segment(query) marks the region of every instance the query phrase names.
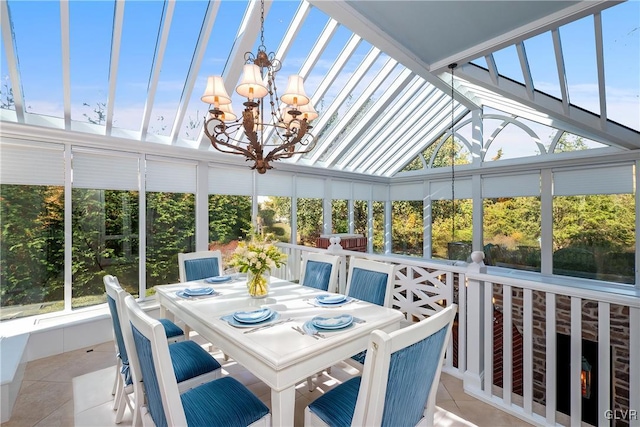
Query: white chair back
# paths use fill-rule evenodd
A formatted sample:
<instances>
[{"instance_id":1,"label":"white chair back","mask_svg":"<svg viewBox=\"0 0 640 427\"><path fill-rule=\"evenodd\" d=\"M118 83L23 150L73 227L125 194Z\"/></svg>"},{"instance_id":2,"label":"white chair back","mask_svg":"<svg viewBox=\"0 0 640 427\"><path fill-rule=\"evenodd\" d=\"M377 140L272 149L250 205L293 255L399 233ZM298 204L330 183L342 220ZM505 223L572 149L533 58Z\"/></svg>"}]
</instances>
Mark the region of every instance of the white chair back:
<instances>
[{"instance_id":1,"label":"white chair back","mask_svg":"<svg viewBox=\"0 0 640 427\"><path fill-rule=\"evenodd\" d=\"M337 292L338 267L340 260L339 256L320 253L309 252L303 256L300 280L301 285L312 287L333 292ZM327 268L331 269L327 275Z\"/></svg>"},{"instance_id":2,"label":"white chair back","mask_svg":"<svg viewBox=\"0 0 640 427\"><path fill-rule=\"evenodd\" d=\"M219 276L223 274L222 255L221 251L217 250L213 251L200 251L188 253L178 253L179 275L180 282L203 279L208 277Z\"/></svg>"},{"instance_id":3,"label":"white chair back","mask_svg":"<svg viewBox=\"0 0 640 427\"><path fill-rule=\"evenodd\" d=\"M390 425L406 422L415 422L421 425L433 425L436 396L445 353L451 334L451 329L458 305L453 304L440 312L410 326L388 334L379 330L372 332L354 414L352 425Z\"/></svg>"},{"instance_id":4,"label":"white chair back","mask_svg":"<svg viewBox=\"0 0 640 427\"><path fill-rule=\"evenodd\" d=\"M396 265L351 256L349 263L349 272L346 290L346 294L355 298L391 308L392 294L395 278Z\"/></svg>"}]
</instances>

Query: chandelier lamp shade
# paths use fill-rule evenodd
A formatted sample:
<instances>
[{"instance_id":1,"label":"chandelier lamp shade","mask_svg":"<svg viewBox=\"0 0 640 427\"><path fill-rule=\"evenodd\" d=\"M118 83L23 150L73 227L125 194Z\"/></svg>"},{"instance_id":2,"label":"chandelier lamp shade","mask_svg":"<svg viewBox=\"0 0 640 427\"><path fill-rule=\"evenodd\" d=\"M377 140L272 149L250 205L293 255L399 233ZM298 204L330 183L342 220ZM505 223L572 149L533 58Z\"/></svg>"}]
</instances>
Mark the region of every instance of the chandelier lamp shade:
<instances>
[{"instance_id":1,"label":"chandelier lamp shade","mask_svg":"<svg viewBox=\"0 0 640 427\"><path fill-rule=\"evenodd\" d=\"M236 92L245 99L242 115L238 118L232 110L231 99L226 90L222 76L208 76L206 88L201 100L210 105L209 112L204 124L204 133L210 140L213 147L220 152L241 155L254 164L250 167L262 174L272 168L271 162L310 152L315 147L315 138L310 132L312 126L308 123L319 116L304 90L303 79L300 75L289 76L287 86L283 94L279 97L276 85L276 75L282 65L273 52L267 54L264 44L264 3L262 0L261 19L261 43L255 55L251 52L246 52L242 78L236 88Z\"/></svg>"}]
</instances>

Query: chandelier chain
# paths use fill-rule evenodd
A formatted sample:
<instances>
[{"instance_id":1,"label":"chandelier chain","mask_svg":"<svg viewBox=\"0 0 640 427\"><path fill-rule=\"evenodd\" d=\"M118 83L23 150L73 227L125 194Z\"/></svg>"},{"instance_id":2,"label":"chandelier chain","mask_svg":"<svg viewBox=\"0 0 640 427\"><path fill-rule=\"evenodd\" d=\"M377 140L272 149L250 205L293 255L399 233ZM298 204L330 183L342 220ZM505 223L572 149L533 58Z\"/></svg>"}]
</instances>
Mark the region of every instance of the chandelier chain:
<instances>
[{"instance_id":1,"label":"chandelier chain","mask_svg":"<svg viewBox=\"0 0 640 427\"><path fill-rule=\"evenodd\" d=\"M451 164L451 189L452 193L451 200L452 209L451 213L452 227L452 241L455 241L455 229L456 231L455 222L455 150L454 127L454 110L455 106L454 99L454 70L457 66L456 62L449 65L451 72L451 126L450 130L451 146L450 156Z\"/></svg>"},{"instance_id":2,"label":"chandelier chain","mask_svg":"<svg viewBox=\"0 0 640 427\"><path fill-rule=\"evenodd\" d=\"M261 42L261 46L264 46L264 3L265 2L261 1Z\"/></svg>"}]
</instances>

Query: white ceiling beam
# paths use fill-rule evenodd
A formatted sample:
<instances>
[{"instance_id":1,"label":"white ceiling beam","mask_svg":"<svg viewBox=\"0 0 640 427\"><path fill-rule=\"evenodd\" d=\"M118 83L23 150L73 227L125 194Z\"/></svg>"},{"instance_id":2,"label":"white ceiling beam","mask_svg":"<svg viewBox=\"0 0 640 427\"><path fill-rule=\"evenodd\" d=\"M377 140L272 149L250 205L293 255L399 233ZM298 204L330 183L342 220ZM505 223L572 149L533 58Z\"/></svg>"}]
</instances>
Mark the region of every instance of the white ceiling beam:
<instances>
[{"instance_id":1,"label":"white ceiling beam","mask_svg":"<svg viewBox=\"0 0 640 427\"><path fill-rule=\"evenodd\" d=\"M400 140L392 137L386 138L382 141L382 146L377 150L379 154L376 160L363 165L363 170L376 175L380 175L389 167L395 164L403 149L415 148L416 138L426 129L439 124L447 119L449 111L450 98L441 93L440 95L433 98L424 105L413 110L415 118L407 119L402 128L398 128L396 133L403 136ZM427 143L418 143L417 146L425 146Z\"/></svg>"},{"instance_id":2,"label":"white ceiling beam","mask_svg":"<svg viewBox=\"0 0 640 427\"><path fill-rule=\"evenodd\" d=\"M328 45L329 42L335 34L340 24L335 19L329 19L321 34L311 50L305 62L301 68L299 74L305 79L308 77L311 71L315 66L317 62Z\"/></svg>"},{"instance_id":3,"label":"white ceiling beam","mask_svg":"<svg viewBox=\"0 0 640 427\"><path fill-rule=\"evenodd\" d=\"M208 2L201 29L196 44L193 57L190 65L174 122L170 136L172 145L176 144L192 94L210 38L216 17L221 3L219 2Z\"/></svg>"},{"instance_id":4,"label":"white ceiling beam","mask_svg":"<svg viewBox=\"0 0 640 427\"><path fill-rule=\"evenodd\" d=\"M165 52L172 19L175 8L175 0L169 0L165 3L166 8L162 22L162 28L159 40L156 49L155 58L150 79L148 85L148 91L140 131L140 139L144 141L147 135L151 114L153 107L158 84Z\"/></svg>"},{"instance_id":5,"label":"white ceiling beam","mask_svg":"<svg viewBox=\"0 0 640 427\"><path fill-rule=\"evenodd\" d=\"M449 108L445 108L436 115L430 119L430 126L425 126L410 140L405 144L410 149L405 151L400 150L396 150L392 158L380 167L377 174L383 176L393 176L401 170L435 141L443 135L450 129L451 123L451 112ZM470 111L458 102L454 108L454 122L457 123Z\"/></svg>"},{"instance_id":6,"label":"white ceiling beam","mask_svg":"<svg viewBox=\"0 0 640 427\"><path fill-rule=\"evenodd\" d=\"M61 53L62 75L63 108L64 114L64 125L66 130L71 130L71 100L70 67L70 34L69 5L69 1L60 1L60 18L61 40Z\"/></svg>"},{"instance_id":7,"label":"white ceiling beam","mask_svg":"<svg viewBox=\"0 0 640 427\"><path fill-rule=\"evenodd\" d=\"M340 107L347 101L354 90L373 65L381 53L381 51L373 46L369 52L354 72L349 80L334 99L332 103L323 115L328 119L335 113L339 111ZM318 161L329 147L332 140L328 136L321 139L323 140L317 142L316 146L310 156L308 156L312 164ZM334 127L341 128L345 121L345 117L340 117ZM323 128L319 128L319 131L314 132L316 137ZM327 126L328 120L324 125Z\"/></svg>"},{"instance_id":8,"label":"white ceiling beam","mask_svg":"<svg viewBox=\"0 0 640 427\"><path fill-rule=\"evenodd\" d=\"M415 73L439 89L445 91L447 90L447 84L441 80L429 71L429 65L418 59L414 54L403 47L401 42L394 40L386 34L379 31L378 27L369 20L356 11L353 7L346 2L342 1L309 0L313 5L328 15L336 19L351 30L365 39L371 44L379 48L402 64L409 68ZM471 101L467 99L461 94L457 94L456 100L463 103L470 109L479 107ZM456 62L460 64L462 62L456 58L450 62ZM448 62L444 68L448 66Z\"/></svg>"},{"instance_id":9,"label":"white ceiling beam","mask_svg":"<svg viewBox=\"0 0 640 427\"><path fill-rule=\"evenodd\" d=\"M20 124L25 122L25 113L24 100L18 67L17 57L15 49L13 32L9 12L8 1L0 1L0 18L3 42L11 86L11 91L17 120Z\"/></svg>"},{"instance_id":10,"label":"white ceiling beam","mask_svg":"<svg viewBox=\"0 0 640 427\"><path fill-rule=\"evenodd\" d=\"M491 79L494 84L498 84L499 80L499 75L496 64L495 59L492 53L485 56L485 60L486 60Z\"/></svg>"},{"instance_id":11,"label":"white ceiling beam","mask_svg":"<svg viewBox=\"0 0 640 427\"><path fill-rule=\"evenodd\" d=\"M337 164L342 164L345 160L345 156L353 157L358 150L363 146L365 142L362 136L379 120L381 115L386 115L390 104L396 99L413 79L423 82L421 78L415 76L413 72L407 68L403 67L403 69L394 81L372 106L364 117L360 119L356 125L345 138L344 142L335 150L325 162L328 166L341 168Z\"/></svg>"},{"instance_id":12,"label":"white ceiling beam","mask_svg":"<svg viewBox=\"0 0 640 427\"><path fill-rule=\"evenodd\" d=\"M608 116L607 112L606 95L606 85L604 61L603 34L601 13L596 13L594 17L596 58L599 94L600 114L601 119L600 124L602 129L606 131L608 122L607 121Z\"/></svg>"},{"instance_id":13,"label":"white ceiling beam","mask_svg":"<svg viewBox=\"0 0 640 427\"><path fill-rule=\"evenodd\" d=\"M117 0L115 4L115 10L111 49L109 76L109 84L105 122L105 134L110 136L112 131L117 79L118 72L123 24L125 0Z\"/></svg>"},{"instance_id":14,"label":"white ceiling beam","mask_svg":"<svg viewBox=\"0 0 640 427\"><path fill-rule=\"evenodd\" d=\"M516 48L521 68L523 75L525 86L527 90L527 95L532 101L534 97L534 85L524 44L523 42L516 43Z\"/></svg>"},{"instance_id":15,"label":"white ceiling beam","mask_svg":"<svg viewBox=\"0 0 640 427\"><path fill-rule=\"evenodd\" d=\"M566 69L564 63L564 58L559 30L555 29L551 31L553 43L559 82L561 95L563 110L565 115L569 115L569 108L570 102L566 74Z\"/></svg>"},{"instance_id":16,"label":"white ceiling beam","mask_svg":"<svg viewBox=\"0 0 640 427\"><path fill-rule=\"evenodd\" d=\"M407 100L396 102L395 108L396 112L390 114L380 121L379 126L379 130L371 133L372 137L368 138L365 149L362 150L352 162L348 170L358 171L363 170L367 170L367 167L379 158L381 147L383 147L386 141L393 140L397 140L397 135L402 135L408 125L420 119L420 114L416 113L422 110L426 111L431 106L441 97L445 95L442 92L432 87L426 81L425 86L425 90L408 93ZM398 125L396 121L398 116L406 119ZM406 116L406 112L413 112L410 116Z\"/></svg>"},{"instance_id":17,"label":"white ceiling beam","mask_svg":"<svg viewBox=\"0 0 640 427\"><path fill-rule=\"evenodd\" d=\"M450 56L439 61L431 64L429 68L431 72L436 73L446 70L449 64L457 61L459 64L466 63L476 58L520 42L524 40L557 28L565 24L595 13L624 1L600 0L594 0L592 1L581 1L549 15L507 32L469 48L458 52L452 52Z\"/></svg>"},{"instance_id":18,"label":"white ceiling beam","mask_svg":"<svg viewBox=\"0 0 640 427\"><path fill-rule=\"evenodd\" d=\"M375 92L396 66L397 62L391 58L387 58L387 60L380 71L371 82L367 85L365 89L358 98L342 116L339 121L332 129L329 134L322 136L328 145L323 154L324 157L327 151L333 150L332 154L339 149L339 145L346 145L345 142L350 138L348 134L344 135L339 142L338 139L339 137L354 120L358 120L357 116L368 101L372 101L371 98ZM359 121L365 118L360 116ZM329 160L322 160L323 163ZM322 156L318 158L319 162Z\"/></svg>"},{"instance_id":19,"label":"white ceiling beam","mask_svg":"<svg viewBox=\"0 0 640 427\"><path fill-rule=\"evenodd\" d=\"M561 122L551 124L551 126L563 128L569 132L601 142L616 145L623 148L632 149L640 148L640 133L626 127L613 122L608 122L607 131L603 130L600 125L600 119L598 115L570 105L568 114L564 113L562 102L551 96L538 92L535 101L529 100L526 95L524 85L502 78L500 85L493 85L487 71L471 64L467 64L460 68L456 75L499 96L521 104L533 110L540 117L547 117L554 121ZM504 111L504 107L497 106L495 107ZM535 121L541 121L534 118L530 118ZM477 96L482 97L481 92Z\"/></svg>"},{"instance_id":20,"label":"white ceiling beam","mask_svg":"<svg viewBox=\"0 0 640 427\"><path fill-rule=\"evenodd\" d=\"M370 147L369 143L377 135L382 132L392 118L399 116L416 92L422 91L426 94L435 91L434 87L426 82L420 77L414 75L411 71L411 77L412 81L405 90L406 83L391 93L386 95L379 101L377 110L385 112L376 116L374 121L370 120L367 127L357 134L357 138L353 137L357 142L352 149L344 156L340 160L336 167L343 170L349 169L359 156Z\"/></svg>"}]
</instances>

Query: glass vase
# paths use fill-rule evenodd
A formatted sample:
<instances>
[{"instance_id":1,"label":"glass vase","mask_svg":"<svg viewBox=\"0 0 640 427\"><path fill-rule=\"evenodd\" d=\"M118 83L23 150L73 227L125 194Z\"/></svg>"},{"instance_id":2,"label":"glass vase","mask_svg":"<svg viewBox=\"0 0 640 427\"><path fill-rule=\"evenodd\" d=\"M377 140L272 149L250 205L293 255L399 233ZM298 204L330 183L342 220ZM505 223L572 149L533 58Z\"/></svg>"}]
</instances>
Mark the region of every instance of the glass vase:
<instances>
[{"instance_id":1,"label":"glass vase","mask_svg":"<svg viewBox=\"0 0 640 427\"><path fill-rule=\"evenodd\" d=\"M258 298L262 298L266 297L269 291L270 277L270 272L268 271L263 272L259 273L252 273L250 270L247 274L247 285L248 291L251 297Z\"/></svg>"}]
</instances>

